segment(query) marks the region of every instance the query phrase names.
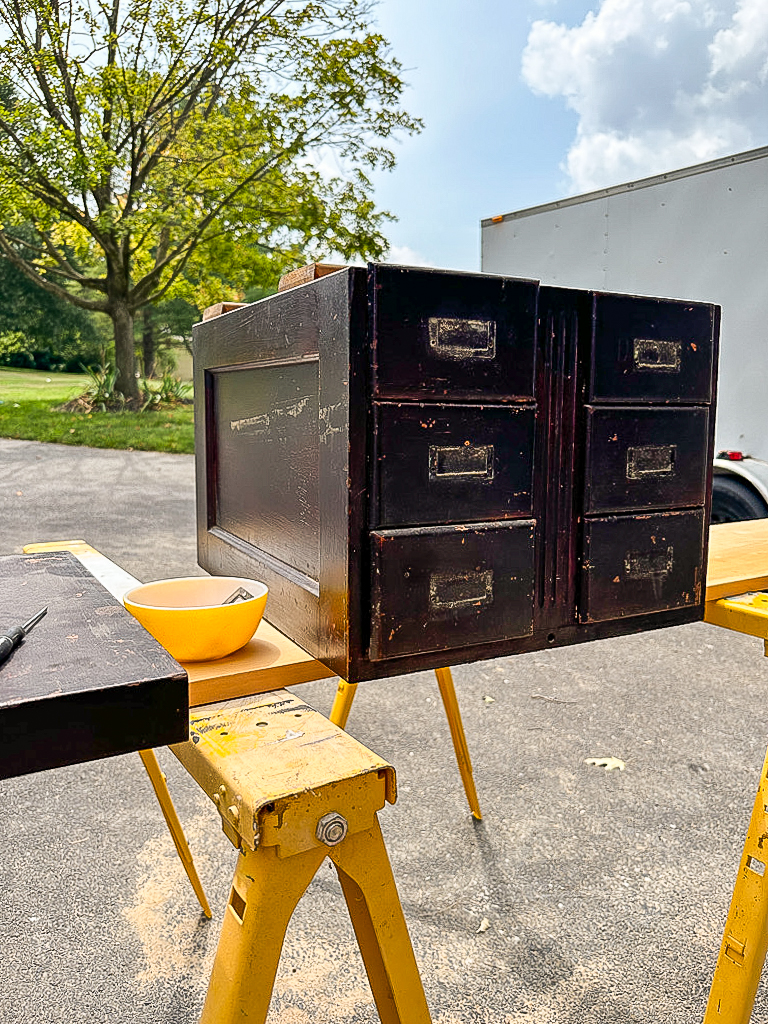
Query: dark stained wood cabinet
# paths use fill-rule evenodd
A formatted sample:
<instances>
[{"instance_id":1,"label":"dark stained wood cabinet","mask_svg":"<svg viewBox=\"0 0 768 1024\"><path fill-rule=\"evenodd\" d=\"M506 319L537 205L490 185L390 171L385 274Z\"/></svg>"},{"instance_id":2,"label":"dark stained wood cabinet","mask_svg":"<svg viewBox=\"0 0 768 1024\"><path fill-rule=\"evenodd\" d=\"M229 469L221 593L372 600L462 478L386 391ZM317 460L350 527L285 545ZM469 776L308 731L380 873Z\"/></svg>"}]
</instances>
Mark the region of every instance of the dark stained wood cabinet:
<instances>
[{"instance_id":1,"label":"dark stained wood cabinet","mask_svg":"<svg viewBox=\"0 0 768 1024\"><path fill-rule=\"evenodd\" d=\"M210 572L257 577L270 587L266 617L346 680L357 681L677 624L702 618L711 478L719 310L713 305L541 287L536 281L375 265L348 268L203 323L194 328L199 561Z\"/></svg>"}]
</instances>

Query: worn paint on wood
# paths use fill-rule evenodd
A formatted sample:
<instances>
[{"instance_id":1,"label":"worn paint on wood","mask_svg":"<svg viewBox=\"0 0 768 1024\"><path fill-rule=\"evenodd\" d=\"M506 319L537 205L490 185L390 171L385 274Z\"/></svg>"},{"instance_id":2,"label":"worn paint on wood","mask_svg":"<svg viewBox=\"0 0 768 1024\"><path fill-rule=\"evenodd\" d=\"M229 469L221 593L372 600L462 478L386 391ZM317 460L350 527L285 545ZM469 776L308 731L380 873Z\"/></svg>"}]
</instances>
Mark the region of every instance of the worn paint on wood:
<instances>
[{"instance_id":1,"label":"worn paint on wood","mask_svg":"<svg viewBox=\"0 0 768 1024\"><path fill-rule=\"evenodd\" d=\"M562 645L701 619L708 534L719 310L711 305L543 287L532 281L374 265L339 271L195 328L199 562L211 572L244 574L269 584L268 620L349 682ZM648 534L647 516L665 516L658 536L674 533L663 545ZM304 416L281 416L288 395L303 403Z\"/></svg>"},{"instance_id":2,"label":"worn paint on wood","mask_svg":"<svg viewBox=\"0 0 768 1024\"><path fill-rule=\"evenodd\" d=\"M188 730L188 697L186 672L91 574L73 554L55 551L0 557L0 628L19 624L45 605L49 612L0 669L0 725L4 737L0 753L0 777L8 777L131 751L157 747L186 737Z\"/></svg>"}]
</instances>

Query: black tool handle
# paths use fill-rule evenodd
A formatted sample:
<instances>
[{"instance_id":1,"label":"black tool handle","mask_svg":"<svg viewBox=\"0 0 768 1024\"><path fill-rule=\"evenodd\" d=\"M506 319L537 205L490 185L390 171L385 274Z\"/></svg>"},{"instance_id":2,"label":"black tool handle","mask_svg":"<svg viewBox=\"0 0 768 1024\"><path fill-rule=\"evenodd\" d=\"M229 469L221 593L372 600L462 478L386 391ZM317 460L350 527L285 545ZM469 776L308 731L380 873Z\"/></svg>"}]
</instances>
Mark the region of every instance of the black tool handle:
<instances>
[{"instance_id":1,"label":"black tool handle","mask_svg":"<svg viewBox=\"0 0 768 1024\"><path fill-rule=\"evenodd\" d=\"M19 627L14 627L5 634L0 636L0 663L4 662L10 655L15 648L25 637L25 632Z\"/></svg>"}]
</instances>

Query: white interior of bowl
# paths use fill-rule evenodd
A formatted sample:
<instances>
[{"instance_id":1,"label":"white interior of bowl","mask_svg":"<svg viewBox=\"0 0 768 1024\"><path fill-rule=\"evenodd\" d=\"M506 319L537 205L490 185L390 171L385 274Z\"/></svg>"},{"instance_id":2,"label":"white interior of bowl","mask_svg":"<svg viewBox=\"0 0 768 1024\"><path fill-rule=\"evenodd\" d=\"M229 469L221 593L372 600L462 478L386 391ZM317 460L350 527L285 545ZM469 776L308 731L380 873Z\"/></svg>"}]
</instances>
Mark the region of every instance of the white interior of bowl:
<instances>
[{"instance_id":1,"label":"white interior of bowl","mask_svg":"<svg viewBox=\"0 0 768 1024\"><path fill-rule=\"evenodd\" d=\"M213 576L211 577L189 577L156 581L138 586L124 595L124 600L137 606L160 609L164 608L183 610L220 607L227 598L240 587L252 595L253 600L263 597L269 590L263 583L246 578ZM237 599L237 605L250 604L250 600Z\"/></svg>"}]
</instances>

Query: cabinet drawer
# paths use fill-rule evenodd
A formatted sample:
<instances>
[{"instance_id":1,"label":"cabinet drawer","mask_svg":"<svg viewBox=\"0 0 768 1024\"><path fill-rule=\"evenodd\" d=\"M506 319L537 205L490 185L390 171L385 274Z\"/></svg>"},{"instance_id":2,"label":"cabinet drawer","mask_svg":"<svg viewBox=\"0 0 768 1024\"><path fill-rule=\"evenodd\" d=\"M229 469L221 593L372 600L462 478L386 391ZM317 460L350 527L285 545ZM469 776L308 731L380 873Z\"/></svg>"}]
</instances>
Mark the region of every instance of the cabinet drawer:
<instances>
[{"instance_id":1,"label":"cabinet drawer","mask_svg":"<svg viewBox=\"0 0 768 1024\"><path fill-rule=\"evenodd\" d=\"M378 660L410 654L424 653L490 641L531 635L533 628L534 546L534 521L520 520L507 523L479 523L464 527L428 527L412 530L374 532L371 536L372 560L372 619L371 658Z\"/></svg>"},{"instance_id":2,"label":"cabinet drawer","mask_svg":"<svg viewBox=\"0 0 768 1024\"><path fill-rule=\"evenodd\" d=\"M597 294L595 298L595 327L589 399L596 402L621 401L671 401L709 403L711 395L715 306L668 300Z\"/></svg>"},{"instance_id":3,"label":"cabinet drawer","mask_svg":"<svg viewBox=\"0 0 768 1024\"><path fill-rule=\"evenodd\" d=\"M581 622L596 622L645 613L688 607L700 602L704 573L702 562L704 515L703 508L680 512L665 512L646 515L599 518L585 521L580 616Z\"/></svg>"},{"instance_id":4,"label":"cabinet drawer","mask_svg":"<svg viewBox=\"0 0 768 1024\"><path fill-rule=\"evenodd\" d=\"M382 403L376 407L377 462L379 506L378 525L385 527L439 523L456 523L531 515L535 411L534 407L504 406L461 406Z\"/></svg>"},{"instance_id":5,"label":"cabinet drawer","mask_svg":"<svg viewBox=\"0 0 768 1024\"><path fill-rule=\"evenodd\" d=\"M587 437L587 455L585 471L585 512L615 512L658 508L703 505L705 501L709 429L709 413L707 408L629 407L621 408L586 408Z\"/></svg>"},{"instance_id":6,"label":"cabinet drawer","mask_svg":"<svg viewBox=\"0 0 768 1024\"><path fill-rule=\"evenodd\" d=\"M419 396L451 400L473 398L532 399L534 392L535 326L538 290L536 282L392 267L376 266L372 274L373 314L373 381L378 397Z\"/></svg>"}]
</instances>

